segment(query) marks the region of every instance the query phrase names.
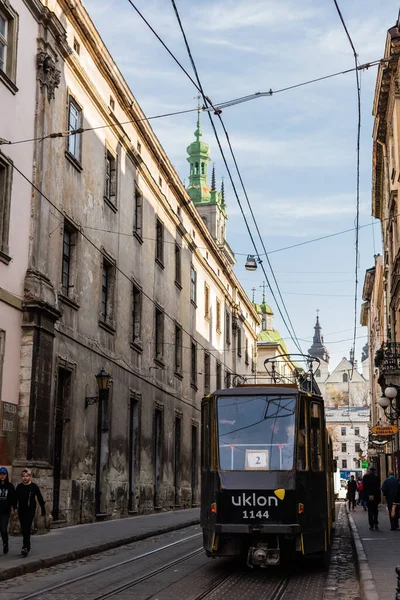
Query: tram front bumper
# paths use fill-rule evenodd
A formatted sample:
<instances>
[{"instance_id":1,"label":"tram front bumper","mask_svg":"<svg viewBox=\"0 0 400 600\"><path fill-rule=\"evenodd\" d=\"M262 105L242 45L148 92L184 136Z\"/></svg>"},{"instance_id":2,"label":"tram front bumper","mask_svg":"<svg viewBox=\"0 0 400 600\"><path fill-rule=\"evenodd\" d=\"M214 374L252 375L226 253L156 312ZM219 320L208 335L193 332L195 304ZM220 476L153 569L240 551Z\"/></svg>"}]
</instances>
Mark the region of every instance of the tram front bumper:
<instances>
[{"instance_id":1,"label":"tram front bumper","mask_svg":"<svg viewBox=\"0 0 400 600\"><path fill-rule=\"evenodd\" d=\"M212 527L215 533L245 534L255 533L274 534L298 534L302 532L299 524L259 524L261 525L253 524L216 524Z\"/></svg>"}]
</instances>

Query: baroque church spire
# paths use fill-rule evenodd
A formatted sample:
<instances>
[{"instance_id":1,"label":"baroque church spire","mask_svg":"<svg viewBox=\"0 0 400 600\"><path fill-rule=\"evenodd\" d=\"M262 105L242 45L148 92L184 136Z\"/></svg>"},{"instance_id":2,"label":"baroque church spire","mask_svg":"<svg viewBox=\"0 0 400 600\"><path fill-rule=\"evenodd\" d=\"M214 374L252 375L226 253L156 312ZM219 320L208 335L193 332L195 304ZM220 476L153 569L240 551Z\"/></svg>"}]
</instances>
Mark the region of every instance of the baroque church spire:
<instances>
[{"instance_id":1,"label":"baroque church spire","mask_svg":"<svg viewBox=\"0 0 400 600\"><path fill-rule=\"evenodd\" d=\"M317 311L317 315L316 322L314 329L313 343L308 351L311 356L314 356L326 362L329 362L329 355L327 350L325 346L324 347L324 342L322 334L322 329L319 320L319 311Z\"/></svg>"},{"instance_id":2,"label":"baroque church spire","mask_svg":"<svg viewBox=\"0 0 400 600\"><path fill-rule=\"evenodd\" d=\"M213 163L212 175L211 186L211 190L214 191L216 190L216 183L215 170L215 166Z\"/></svg>"}]
</instances>

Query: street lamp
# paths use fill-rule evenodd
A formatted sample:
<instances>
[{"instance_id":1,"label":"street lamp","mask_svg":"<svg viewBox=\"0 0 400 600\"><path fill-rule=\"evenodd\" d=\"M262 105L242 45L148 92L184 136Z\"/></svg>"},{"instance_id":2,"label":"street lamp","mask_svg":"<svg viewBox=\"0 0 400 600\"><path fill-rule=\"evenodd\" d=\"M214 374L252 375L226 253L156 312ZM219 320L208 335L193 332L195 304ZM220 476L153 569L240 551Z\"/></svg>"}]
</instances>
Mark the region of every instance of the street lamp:
<instances>
[{"instance_id":1,"label":"street lamp","mask_svg":"<svg viewBox=\"0 0 400 600\"><path fill-rule=\"evenodd\" d=\"M253 271L257 270L257 263L254 255L248 255L247 258L245 265L245 269L249 271Z\"/></svg>"},{"instance_id":2,"label":"street lamp","mask_svg":"<svg viewBox=\"0 0 400 600\"><path fill-rule=\"evenodd\" d=\"M111 376L102 368L99 373L95 376L97 383L99 392L99 396L89 397L85 397L85 410L90 405L96 404L100 400L104 399L104 393L108 390L111 380Z\"/></svg>"},{"instance_id":3,"label":"street lamp","mask_svg":"<svg viewBox=\"0 0 400 600\"><path fill-rule=\"evenodd\" d=\"M386 387L383 394L379 400L379 404L384 411L384 413L387 419L392 422L396 420L400 416L399 393L400 387L394 384L391 384L387 387Z\"/></svg>"}]
</instances>

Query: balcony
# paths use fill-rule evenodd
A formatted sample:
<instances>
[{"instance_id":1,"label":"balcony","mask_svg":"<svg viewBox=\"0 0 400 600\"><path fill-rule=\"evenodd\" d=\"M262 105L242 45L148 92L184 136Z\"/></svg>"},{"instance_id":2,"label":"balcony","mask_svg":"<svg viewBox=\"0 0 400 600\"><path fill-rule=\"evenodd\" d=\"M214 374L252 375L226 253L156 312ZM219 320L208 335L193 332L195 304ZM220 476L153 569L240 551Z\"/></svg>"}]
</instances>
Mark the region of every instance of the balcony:
<instances>
[{"instance_id":1,"label":"balcony","mask_svg":"<svg viewBox=\"0 0 400 600\"><path fill-rule=\"evenodd\" d=\"M376 352L375 357L375 365L380 371L382 375L389 373L400 374L400 342L387 342L382 344L381 348Z\"/></svg>"}]
</instances>

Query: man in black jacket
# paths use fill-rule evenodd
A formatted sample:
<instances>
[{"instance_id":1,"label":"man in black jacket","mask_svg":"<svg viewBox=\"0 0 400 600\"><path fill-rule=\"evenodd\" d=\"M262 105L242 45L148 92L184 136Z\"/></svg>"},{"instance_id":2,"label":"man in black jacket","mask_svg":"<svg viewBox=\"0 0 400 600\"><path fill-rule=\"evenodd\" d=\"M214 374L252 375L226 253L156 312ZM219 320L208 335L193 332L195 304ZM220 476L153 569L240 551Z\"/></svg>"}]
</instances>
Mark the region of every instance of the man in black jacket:
<instances>
[{"instance_id":1,"label":"man in black jacket","mask_svg":"<svg viewBox=\"0 0 400 600\"><path fill-rule=\"evenodd\" d=\"M0 467L0 529L3 545L3 553L7 554L9 550L8 541L8 526L11 510L15 505L15 487L9 482L8 471L5 467Z\"/></svg>"},{"instance_id":2,"label":"man in black jacket","mask_svg":"<svg viewBox=\"0 0 400 600\"><path fill-rule=\"evenodd\" d=\"M348 481L347 492L349 507L349 511L351 510L355 511L356 502L355 499L356 494L357 490L357 483L355 480L354 476L352 475L349 482Z\"/></svg>"},{"instance_id":3,"label":"man in black jacket","mask_svg":"<svg viewBox=\"0 0 400 600\"><path fill-rule=\"evenodd\" d=\"M367 503L369 524L370 530L379 529L378 514L378 508L380 496L380 481L378 477L375 473L375 470L372 466L363 478L363 493Z\"/></svg>"},{"instance_id":4,"label":"man in black jacket","mask_svg":"<svg viewBox=\"0 0 400 600\"><path fill-rule=\"evenodd\" d=\"M28 469L23 469L21 475L22 479L22 483L18 484L16 491L16 501L23 539L23 545L21 553L23 557L27 556L31 548L30 539L30 533L31 527L36 511L36 499L38 500L41 510L42 516L45 516L45 504L39 488L32 480L31 471Z\"/></svg>"}]
</instances>

